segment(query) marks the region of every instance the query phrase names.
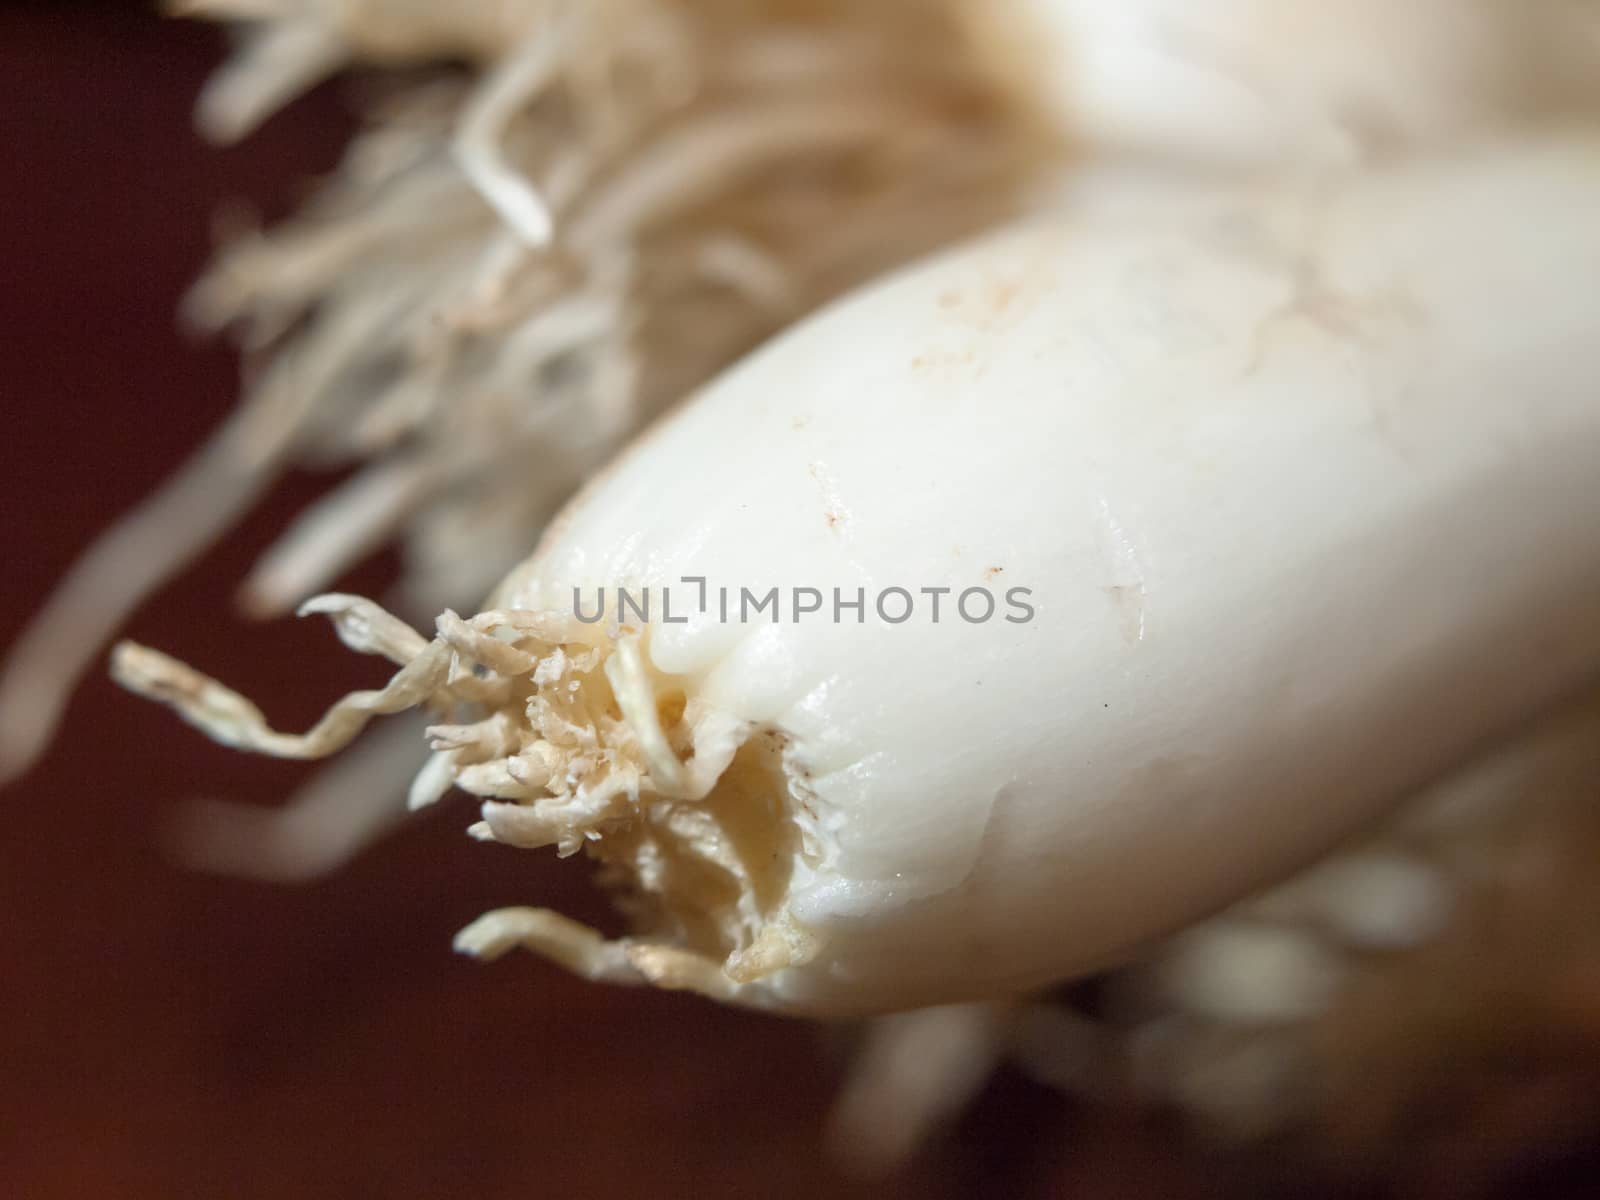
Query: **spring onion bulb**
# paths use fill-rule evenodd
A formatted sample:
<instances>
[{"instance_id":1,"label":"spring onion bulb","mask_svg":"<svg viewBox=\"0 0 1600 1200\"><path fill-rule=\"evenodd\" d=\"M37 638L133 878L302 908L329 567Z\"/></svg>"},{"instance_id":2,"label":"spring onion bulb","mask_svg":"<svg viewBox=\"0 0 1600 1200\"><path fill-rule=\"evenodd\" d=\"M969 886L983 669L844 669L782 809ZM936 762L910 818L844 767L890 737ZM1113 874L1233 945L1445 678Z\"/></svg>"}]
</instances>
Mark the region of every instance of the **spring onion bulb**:
<instances>
[{"instance_id":1,"label":"spring onion bulb","mask_svg":"<svg viewBox=\"0 0 1600 1200\"><path fill-rule=\"evenodd\" d=\"M310 758L347 744L372 715L429 707L435 758L413 793L424 804L453 784L483 799L482 840L597 857L638 931L616 942L540 908L491 912L461 933L460 948L488 957L523 944L594 978L688 989L740 1004L802 1014L841 1015L1019 994L1113 962L1314 860L1472 750L1600 669L1600 413L1592 383L1600 374L1600 141L1574 134L1298 180L1177 191L1131 218L1099 204L1070 205L891 276L787 332L661 422L577 496L476 618L443 614L431 639L353 596L314 600L348 645L400 665L386 689L347 696L306 736L276 734L244 698L153 651L123 644L116 673L231 745Z\"/></svg>"}]
</instances>

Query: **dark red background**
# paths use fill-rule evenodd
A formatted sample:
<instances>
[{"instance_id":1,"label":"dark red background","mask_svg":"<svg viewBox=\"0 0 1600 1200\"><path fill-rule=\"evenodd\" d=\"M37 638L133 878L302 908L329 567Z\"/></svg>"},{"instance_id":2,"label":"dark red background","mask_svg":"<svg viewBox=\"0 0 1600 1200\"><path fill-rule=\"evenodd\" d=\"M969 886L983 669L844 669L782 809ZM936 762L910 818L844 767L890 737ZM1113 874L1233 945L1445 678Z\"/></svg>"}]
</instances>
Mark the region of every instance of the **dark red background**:
<instances>
[{"instance_id":1,"label":"dark red background","mask_svg":"<svg viewBox=\"0 0 1600 1200\"><path fill-rule=\"evenodd\" d=\"M850 1196L1168 1196L1228 1194L1219 1169L1147 1125L1083 1114L1015 1077L1002 1076L952 1134L900 1178L867 1187L833 1172L819 1154L823 1116L838 1075L816 1028L728 1011L695 999L582 984L525 955L480 968L450 954L450 935L485 907L525 901L596 913L579 865L468 842L469 806L458 796L323 884L289 889L202 877L171 866L154 835L175 801L202 792L271 804L302 778L300 768L216 749L160 709L120 694L97 672L72 705L69 732L39 769L0 796L0 1197ZM181 338L173 318L181 292L208 258L208 222L220 202L243 195L283 207L311 173L330 166L347 130L337 87L318 92L235 151L209 150L190 135L191 98L222 46L214 30L159 21L139 6L0 7L0 546L0 646L7 643L90 536L152 489L225 413L235 397L235 364L225 351ZM130 633L241 686L282 726L301 727L345 688L374 678L318 625L243 626L231 609L231 585L318 482L299 478L131 621ZM381 563L353 583L381 585Z\"/></svg>"}]
</instances>

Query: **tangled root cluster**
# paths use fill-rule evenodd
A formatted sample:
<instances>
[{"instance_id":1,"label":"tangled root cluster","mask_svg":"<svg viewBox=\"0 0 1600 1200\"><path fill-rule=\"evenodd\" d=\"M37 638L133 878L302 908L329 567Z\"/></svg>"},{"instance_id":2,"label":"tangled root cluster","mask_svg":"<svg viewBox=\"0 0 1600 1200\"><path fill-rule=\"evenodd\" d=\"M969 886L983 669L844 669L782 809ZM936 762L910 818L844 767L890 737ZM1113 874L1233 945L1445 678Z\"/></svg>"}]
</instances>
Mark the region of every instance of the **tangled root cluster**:
<instances>
[{"instance_id":1,"label":"tangled root cluster","mask_svg":"<svg viewBox=\"0 0 1600 1200\"><path fill-rule=\"evenodd\" d=\"M814 956L820 944L788 917L786 864L793 850L815 862L819 847L786 804L784 738L723 717L652 668L633 629L586 626L569 614L495 609L464 620L448 610L436 620L436 636L429 640L369 600L332 593L312 599L299 611L327 615L347 648L388 659L400 668L384 687L344 696L305 735L278 733L248 699L162 653L125 641L116 648L112 671L120 684L165 704L221 744L283 758L320 759L347 747L373 718L423 708L435 721L426 731L433 753L409 786L409 809L431 805L454 786L482 800L482 819L468 831L478 839L528 849L555 847L563 857L588 849L640 935L617 942L545 909L510 909L489 913L462 933L458 948L485 957L524 945L592 978L691 989L724 1001L737 998L737 988ZM339 835L325 828L308 838L325 846ZM336 813L350 797L333 797L321 815Z\"/></svg>"},{"instance_id":2,"label":"tangled root cluster","mask_svg":"<svg viewBox=\"0 0 1600 1200\"><path fill-rule=\"evenodd\" d=\"M241 49L202 97L201 126L219 139L241 136L308 84L347 65L408 68L397 84L371 103L341 165L296 216L275 229L238 235L191 294L187 314L203 328L231 331L253 363L240 412L165 490L111 532L86 557L16 653L0 689L0 774L20 771L44 743L72 685L131 606L222 533L286 465L363 466L287 530L244 583L245 607L261 617L286 613L372 551L398 539L406 560L399 604L410 614L473 606L528 549L556 507L635 430L773 332L858 282L1015 213L1058 150L1014 51L1002 50L1005 6L947 0L473 0L444 6L412 0L187 0L178 11L242 20Z\"/></svg>"}]
</instances>

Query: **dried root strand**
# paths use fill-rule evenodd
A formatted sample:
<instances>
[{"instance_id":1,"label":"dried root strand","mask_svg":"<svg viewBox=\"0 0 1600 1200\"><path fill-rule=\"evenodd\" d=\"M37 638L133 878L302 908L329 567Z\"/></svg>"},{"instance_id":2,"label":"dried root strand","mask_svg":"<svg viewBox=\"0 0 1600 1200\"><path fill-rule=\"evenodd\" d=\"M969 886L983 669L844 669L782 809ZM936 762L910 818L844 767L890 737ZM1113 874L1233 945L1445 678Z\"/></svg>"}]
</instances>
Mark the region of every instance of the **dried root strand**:
<instances>
[{"instance_id":1,"label":"dried root strand","mask_svg":"<svg viewBox=\"0 0 1600 1200\"><path fill-rule=\"evenodd\" d=\"M722 1002L737 1000L737 986L709 959L672 945L631 938L608 940L589 927L546 909L521 907L494 910L483 915L456 935L455 950L483 961L492 961L517 948L529 950L581 977L603 983L650 986L691 992Z\"/></svg>"},{"instance_id":2,"label":"dried root strand","mask_svg":"<svg viewBox=\"0 0 1600 1200\"><path fill-rule=\"evenodd\" d=\"M540 642L527 643L537 648L533 653L494 636L492 630L509 629L522 635L550 629L552 621L534 614L519 614L517 619L490 612L466 622L448 610L437 619L437 635L431 642L377 605L361 597L333 594L313 598L301 607L300 615L327 615L344 645L359 653L385 657L401 668L382 689L353 692L334 704L308 733L295 735L274 731L256 706L236 692L163 653L127 641L118 645L111 660L114 679L144 697L166 704L213 739L231 747L283 758L324 758L348 746L372 718L426 706L446 712L509 696L514 678L534 675L550 645ZM469 727L456 727L457 752L479 745ZM508 746L509 732L502 725L501 749Z\"/></svg>"},{"instance_id":3,"label":"dried root strand","mask_svg":"<svg viewBox=\"0 0 1600 1200\"><path fill-rule=\"evenodd\" d=\"M434 754L411 784L410 806L433 803L452 785L485 799L484 818L492 839L530 848L554 844L571 854L607 820L624 816L627 803L656 788L624 714L619 714L600 668L601 653L591 645L557 641L572 623L536 613L484 613L468 621L446 610L437 621L431 642L369 600L336 594L313 598L300 612L328 616L343 644L359 653L388 658L400 668L382 689L353 692L335 703L308 733L294 735L273 730L257 707L232 689L157 651L124 641L113 654L113 676L126 688L163 703L223 745L284 758L320 759L347 747L374 717L418 708L479 719L433 725L427 730ZM682 785L681 770L655 723L655 764L671 761L674 785ZM576 685L579 678L591 678L602 690L597 713Z\"/></svg>"},{"instance_id":4,"label":"dried root strand","mask_svg":"<svg viewBox=\"0 0 1600 1200\"><path fill-rule=\"evenodd\" d=\"M439 654L423 654L402 669L384 690L353 692L331 708L311 730L300 736L271 730L259 709L239 694L158 651L126 641L114 648L111 673L119 684L147 698L164 703L215 740L230 747L290 759L319 759L341 750L361 732L373 716L401 712L423 703L438 690L448 669L448 659Z\"/></svg>"}]
</instances>

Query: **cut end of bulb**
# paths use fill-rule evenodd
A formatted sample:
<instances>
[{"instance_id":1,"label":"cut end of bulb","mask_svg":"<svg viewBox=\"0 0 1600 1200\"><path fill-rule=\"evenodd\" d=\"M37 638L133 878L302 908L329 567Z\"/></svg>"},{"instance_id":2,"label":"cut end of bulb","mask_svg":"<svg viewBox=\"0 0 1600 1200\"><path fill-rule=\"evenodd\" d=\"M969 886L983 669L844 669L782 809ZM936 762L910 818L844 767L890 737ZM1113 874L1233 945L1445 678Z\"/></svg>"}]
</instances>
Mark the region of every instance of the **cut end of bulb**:
<instances>
[{"instance_id":1,"label":"cut end of bulb","mask_svg":"<svg viewBox=\"0 0 1600 1200\"><path fill-rule=\"evenodd\" d=\"M303 736L280 733L242 696L161 653L126 642L114 653L113 673L123 686L163 703L223 744L282 757L319 759L354 740L371 717L420 706L437 717L427 730L432 757L411 786L412 808L435 801L452 785L482 799L481 820L469 830L477 839L530 849L553 846L563 858L583 850L596 860L639 935L614 942L544 909L511 909L488 914L457 938L459 951L490 959L519 944L587 977L691 990L722 1000L760 1001L741 989L817 956L822 939L792 918L788 903L796 865L820 861L814 814L798 792L786 734L730 718L698 700L688 681L657 672L645 653L647 632L582 624L572 617L522 610L491 611L466 620L446 611L429 642L370 601L332 594L311 600L301 612L327 615L348 647L391 659L401 668L384 689L348 694Z\"/></svg>"}]
</instances>

